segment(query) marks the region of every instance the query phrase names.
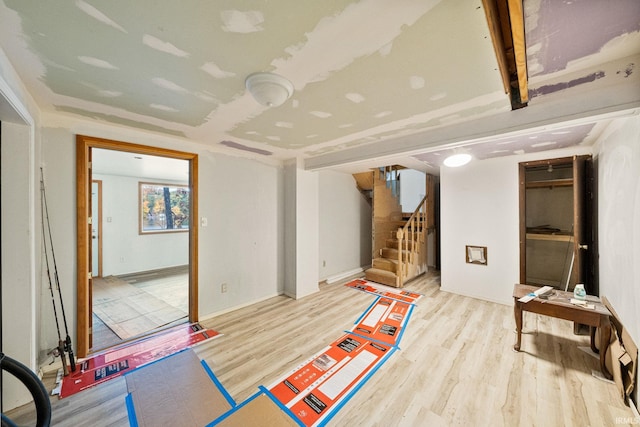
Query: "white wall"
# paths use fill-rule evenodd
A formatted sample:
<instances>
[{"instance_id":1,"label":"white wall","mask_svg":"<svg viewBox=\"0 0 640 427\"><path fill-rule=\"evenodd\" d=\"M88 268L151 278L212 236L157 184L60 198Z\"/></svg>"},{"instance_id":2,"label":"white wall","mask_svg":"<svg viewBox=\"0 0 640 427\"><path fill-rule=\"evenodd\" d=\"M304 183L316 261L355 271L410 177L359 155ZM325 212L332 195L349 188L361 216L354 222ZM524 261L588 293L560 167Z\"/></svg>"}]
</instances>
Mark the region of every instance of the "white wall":
<instances>
[{"instance_id":1,"label":"white wall","mask_svg":"<svg viewBox=\"0 0 640 427\"><path fill-rule=\"evenodd\" d=\"M513 285L519 282L519 207L518 162L569 156L576 154L590 154L590 147L577 147L570 150L558 150L520 156L513 156L484 160L476 160L460 168L441 168L441 289L447 291L505 304L512 304ZM466 264L465 245L487 246L487 265Z\"/></svg>"},{"instance_id":2,"label":"white wall","mask_svg":"<svg viewBox=\"0 0 640 427\"><path fill-rule=\"evenodd\" d=\"M296 243L297 234L296 219L296 189L297 161L294 159L285 162L283 175L284 197L283 205L284 211L284 227L283 231L284 239L284 256L286 261L284 264L284 294L293 298L296 294L296 277L297 267L296 256L297 252Z\"/></svg>"},{"instance_id":3,"label":"white wall","mask_svg":"<svg viewBox=\"0 0 640 427\"><path fill-rule=\"evenodd\" d=\"M283 293L283 255L284 251L282 202L283 194L282 168L265 165L255 161L204 152L199 157L199 216L207 218L208 226L199 228L199 302L201 318ZM228 293L221 293L222 282L227 284Z\"/></svg>"},{"instance_id":4,"label":"white wall","mask_svg":"<svg viewBox=\"0 0 640 427\"><path fill-rule=\"evenodd\" d=\"M39 308L41 303L38 277L40 266L40 222L36 220L36 209L39 205L39 189L36 166L40 156L36 126L40 116L36 105L2 50L0 48L0 107L2 163L2 292L3 298L0 314L2 318L2 348L5 353L37 372L38 337L41 314ZM31 397L22 384L5 375L1 391L4 411L29 401Z\"/></svg>"},{"instance_id":5,"label":"white wall","mask_svg":"<svg viewBox=\"0 0 640 427\"><path fill-rule=\"evenodd\" d=\"M404 169L399 171L400 179L400 203L402 207L402 211L406 213L413 213L413 212L426 194L426 177L424 172L410 169Z\"/></svg>"},{"instance_id":6,"label":"white wall","mask_svg":"<svg viewBox=\"0 0 640 427\"><path fill-rule=\"evenodd\" d=\"M519 279L518 178L517 160L509 157L473 162L459 168L441 168L441 290L507 304L512 303L511 297L513 286ZM487 246L487 265L466 264L465 245Z\"/></svg>"},{"instance_id":7,"label":"white wall","mask_svg":"<svg viewBox=\"0 0 640 427\"><path fill-rule=\"evenodd\" d=\"M74 147L64 140L72 137L68 132L58 129L41 133L41 150L42 154L41 165L44 171L45 184L49 219L59 281L70 335L74 344L76 335L75 319L76 307L76 237L75 156ZM42 270L39 277L39 291L43 296L40 308L41 316L40 324L39 351L40 363L45 361L46 353L57 345L58 340L47 275L43 260ZM66 335L63 325L63 320L58 306L58 314L62 334ZM50 255L50 266L53 274L54 265Z\"/></svg>"},{"instance_id":8,"label":"white wall","mask_svg":"<svg viewBox=\"0 0 640 427\"><path fill-rule=\"evenodd\" d=\"M318 272L319 240L318 236L319 230L319 184L318 172L309 172L304 170L301 159L291 159L285 163L284 184L285 194L284 209L285 227L283 231L285 242L285 274L284 293L293 298L301 298L318 291Z\"/></svg>"},{"instance_id":9,"label":"white wall","mask_svg":"<svg viewBox=\"0 0 640 427\"><path fill-rule=\"evenodd\" d=\"M608 127L595 148L595 152L598 169L598 202L599 274L600 294L607 297L630 333L637 346L640 344L640 116L617 120Z\"/></svg>"},{"instance_id":10,"label":"white wall","mask_svg":"<svg viewBox=\"0 0 640 427\"><path fill-rule=\"evenodd\" d=\"M1 204L2 266L2 306L0 311L2 318L2 350L6 355L35 370L36 364L36 341L38 312L35 302L39 301L35 277L35 236L40 234L33 217L34 209L34 194L31 180L34 158L33 147L30 141L30 129L26 126L2 121L0 126L1 134L0 138L1 180ZM2 408L12 408L28 402L31 398L25 387L10 375L3 375Z\"/></svg>"},{"instance_id":11,"label":"white wall","mask_svg":"<svg viewBox=\"0 0 640 427\"><path fill-rule=\"evenodd\" d=\"M302 162L299 162L297 170L296 193L296 225L297 229L296 240L297 262L296 281L297 285L296 298L300 298L318 292L318 282L319 274L318 270L319 246L319 172L304 171Z\"/></svg>"},{"instance_id":12,"label":"white wall","mask_svg":"<svg viewBox=\"0 0 640 427\"><path fill-rule=\"evenodd\" d=\"M327 279L332 280L358 273L365 267L371 264L371 228L372 218L371 206L357 188L353 175L342 173L322 170L319 174L319 263L320 281Z\"/></svg>"},{"instance_id":13,"label":"white wall","mask_svg":"<svg viewBox=\"0 0 640 427\"><path fill-rule=\"evenodd\" d=\"M139 183L141 179L137 177L120 176L100 174L93 174L93 180L102 180L102 252L103 256L102 271L103 276L114 275L145 271L168 267L185 265L189 264L189 235L187 231L165 233L139 234ZM188 184L188 183L163 180L162 183L173 184Z\"/></svg>"}]
</instances>

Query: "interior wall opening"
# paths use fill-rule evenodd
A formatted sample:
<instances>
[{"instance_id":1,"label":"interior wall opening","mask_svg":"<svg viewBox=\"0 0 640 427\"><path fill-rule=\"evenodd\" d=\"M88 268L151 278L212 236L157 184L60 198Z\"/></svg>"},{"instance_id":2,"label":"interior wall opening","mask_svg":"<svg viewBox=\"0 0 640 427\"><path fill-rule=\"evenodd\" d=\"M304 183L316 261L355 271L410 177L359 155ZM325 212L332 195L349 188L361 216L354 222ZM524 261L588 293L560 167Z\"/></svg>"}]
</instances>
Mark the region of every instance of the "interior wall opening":
<instances>
[{"instance_id":1,"label":"interior wall opening","mask_svg":"<svg viewBox=\"0 0 640 427\"><path fill-rule=\"evenodd\" d=\"M197 166L197 155L189 153L78 135L77 139L78 265L77 343L79 356L83 357L90 353L143 337L181 323L197 321Z\"/></svg>"}]
</instances>

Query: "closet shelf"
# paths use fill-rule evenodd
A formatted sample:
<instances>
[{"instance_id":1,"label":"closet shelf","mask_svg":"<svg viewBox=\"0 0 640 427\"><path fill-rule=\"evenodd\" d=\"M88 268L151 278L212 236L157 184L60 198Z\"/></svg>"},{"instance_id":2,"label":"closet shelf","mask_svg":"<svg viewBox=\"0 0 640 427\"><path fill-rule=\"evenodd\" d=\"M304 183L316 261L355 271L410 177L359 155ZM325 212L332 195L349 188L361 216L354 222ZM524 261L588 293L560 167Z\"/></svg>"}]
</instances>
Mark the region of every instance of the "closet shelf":
<instances>
[{"instance_id":1,"label":"closet shelf","mask_svg":"<svg viewBox=\"0 0 640 427\"><path fill-rule=\"evenodd\" d=\"M569 242L573 242L573 236L566 234L550 234L530 233L526 233L526 238L530 240L541 240L550 241Z\"/></svg>"},{"instance_id":2,"label":"closet shelf","mask_svg":"<svg viewBox=\"0 0 640 427\"><path fill-rule=\"evenodd\" d=\"M567 179L556 179L552 180L532 181L526 182L526 188L544 188L565 187L569 187L573 185L573 179L569 178Z\"/></svg>"}]
</instances>

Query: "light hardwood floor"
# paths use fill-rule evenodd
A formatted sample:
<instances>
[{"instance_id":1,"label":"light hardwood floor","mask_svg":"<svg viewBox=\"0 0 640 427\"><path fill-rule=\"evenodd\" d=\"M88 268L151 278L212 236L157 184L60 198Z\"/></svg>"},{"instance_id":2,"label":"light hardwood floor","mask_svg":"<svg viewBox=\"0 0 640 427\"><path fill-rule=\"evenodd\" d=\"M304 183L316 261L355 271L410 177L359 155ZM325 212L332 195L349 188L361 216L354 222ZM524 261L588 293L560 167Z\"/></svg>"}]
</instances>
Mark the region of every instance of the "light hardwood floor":
<instances>
[{"instance_id":1,"label":"light hardwood floor","mask_svg":"<svg viewBox=\"0 0 640 427\"><path fill-rule=\"evenodd\" d=\"M599 368L597 359L579 348L589 346L588 336L574 336L572 323L525 312L525 329L530 332L523 335L522 352L516 353L512 349L515 337L512 307L461 296L440 291L438 275L425 275L408 284L407 288L425 294L416 307L408 324L400 347L327 425L334 426L600 426L627 425L619 422L624 418L633 422L632 412L621 400L614 385L591 376ZM341 335L373 301L373 296L336 284L322 286L320 292L300 300L278 297L201 322L204 326L217 330L225 335L194 348L199 357L205 359L232 397L239 403L255 393L259 385L268 385ZM53 401L53 426L128 426L125 404L126 384L122 377L65 399Z\"/></svg>"}]
</instances>

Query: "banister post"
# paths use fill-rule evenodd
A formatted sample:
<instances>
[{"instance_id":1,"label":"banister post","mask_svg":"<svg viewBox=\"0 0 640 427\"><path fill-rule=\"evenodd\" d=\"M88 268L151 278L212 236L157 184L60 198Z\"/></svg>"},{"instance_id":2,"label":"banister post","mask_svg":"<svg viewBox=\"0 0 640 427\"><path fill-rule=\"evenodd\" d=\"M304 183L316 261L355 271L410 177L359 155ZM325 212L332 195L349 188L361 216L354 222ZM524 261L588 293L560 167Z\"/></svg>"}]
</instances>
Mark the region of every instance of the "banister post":
<instances>
[{"instance_id":1,"label":"banister post","mask_svg":"<svg viewBox=\"0 0 640 427\"><path fill-rule=\"evenodd\" d=\"M403 280L404 266L402 253L403 241L403 229L398 228L396 236L398 241L398 264L396 273L398 278L398 287L402 288L403 284Z\"/></svg>"}]
</instances>

